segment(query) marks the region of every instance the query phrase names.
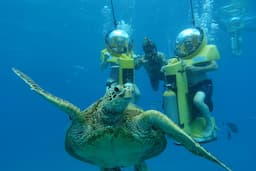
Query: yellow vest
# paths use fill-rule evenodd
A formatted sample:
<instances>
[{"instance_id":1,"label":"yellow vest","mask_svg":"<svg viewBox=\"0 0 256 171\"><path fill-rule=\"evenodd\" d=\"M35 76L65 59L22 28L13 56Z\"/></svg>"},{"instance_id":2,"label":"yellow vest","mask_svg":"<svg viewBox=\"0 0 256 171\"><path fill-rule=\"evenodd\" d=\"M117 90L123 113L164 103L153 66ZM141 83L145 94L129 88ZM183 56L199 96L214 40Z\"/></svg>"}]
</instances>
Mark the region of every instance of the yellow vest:
<instances>
[{"instance_id":1,"label":"yellow vest","mask_svg":"<svg viewBox=\"0 0 256 171\"><path fill-rule=\"evenodd\" d=\"M107 61L109 63L112 65L118 65L119 67L119 74L118 78L119 80L119 84L122 84L126 82L129 76L129 81L134 82L134 72L135 66L134 62L133 53L129 53L115 54L111 54L110 52L111 56L111 58L108 58ZM101 53L100 60L103 61L105 60L105 53L110 53L106 48L101 51Z\"/></svg>"}]
</instances>

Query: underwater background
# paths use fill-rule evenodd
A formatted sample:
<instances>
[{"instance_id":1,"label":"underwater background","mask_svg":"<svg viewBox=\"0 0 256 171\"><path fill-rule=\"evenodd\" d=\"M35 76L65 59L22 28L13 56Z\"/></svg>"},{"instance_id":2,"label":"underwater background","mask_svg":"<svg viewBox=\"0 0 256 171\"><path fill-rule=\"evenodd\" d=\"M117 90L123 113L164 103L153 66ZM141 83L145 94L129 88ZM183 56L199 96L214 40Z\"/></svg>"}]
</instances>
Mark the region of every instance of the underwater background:
<instances>
[{"instance_id":1,"label":"underwater background","mask_svg":"<svg viewBox=\"0 0 256 171\"><path fill-rule=\"evenodd\" d=\"M108 73L100 71L99 64L100 51L104 48L104 34L113 27L110 0L0 0L0 117L0 171L51 171L55 170L68 171L95 171L99 168L77 160L67 154L64 149L64 139L66 130L70 123L67 115L34 93L12 72L11 68L15 67L27 74L46 90L75 104L81 108L87 107L103 95L105 91L105 83ZM256 90L255 64L256 16L255 8L256 2L252 0L194 0L194 11L197 24L207 30L208 41L217 45L221 55L221 59L217 61L219 66L218 70L209 74L214 82L214 92L213 97L215 109L212 114L216 120L218 128L218 140L202 145L236 171L255 171L256 137ZM158 50L164 52L168 57L172 57L175 38L180 31L191 26L191 12L188 0L171 1L167 0L113 0L117 21L123 20L131 26L135 53L142 54L141 45L144 37L148 36L157 44ZM151 171L174 170L220 171L222 168L215 164L202 158L195 156L180 146L176 146L169 138L169 144L164 153L147 161ZM145 69L136 70L136 82L141 90L141 97L138 105L145 109L154 109L161 110L163 86L156 92L152 91ZM236 53L236 49L232 52L229 20L233 17L240 17L241 23L235 26L240 33L240 44L241 52ZM125 168L124 170L132 170L132 168ZM230 9L225 7L232 5Z\"/></svg>"}]
</instances>

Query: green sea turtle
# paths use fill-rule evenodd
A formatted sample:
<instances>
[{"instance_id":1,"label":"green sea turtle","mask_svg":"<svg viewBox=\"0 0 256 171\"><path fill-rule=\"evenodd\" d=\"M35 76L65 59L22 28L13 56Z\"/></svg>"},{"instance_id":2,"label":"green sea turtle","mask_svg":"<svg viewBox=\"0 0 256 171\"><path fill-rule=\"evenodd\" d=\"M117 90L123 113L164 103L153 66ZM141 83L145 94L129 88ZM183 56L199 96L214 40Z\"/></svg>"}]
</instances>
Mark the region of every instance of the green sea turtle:
<instances>
[{"instance_id":1,"label":"green sea turtle","mask_svg":"<svg viewBox=\"0 0 256 171\"><path fill-rule=\"evenodd\" d=\"M166 116L160 112L155 110L151 110L145 111L130 103L131 97L134 92L132 86L125 86L116 85L111 87L107 90L105 95L85 110L81 110L77 107L69 102L53 95L47 92L26 75L17 69L13 68L14 73L27 83L31 89L64 111L71 119L72 123L66 134L65 147L67 152L76 159L99 166L102 171L121 171L121 167L134 166L134 171L150 171L144 161L160 154L166 147L166 135L172 138L194 154L205 158L218 164L229 171L232 170L211 154L199 144L195 141Z\"/></svg>"}]
</instances>

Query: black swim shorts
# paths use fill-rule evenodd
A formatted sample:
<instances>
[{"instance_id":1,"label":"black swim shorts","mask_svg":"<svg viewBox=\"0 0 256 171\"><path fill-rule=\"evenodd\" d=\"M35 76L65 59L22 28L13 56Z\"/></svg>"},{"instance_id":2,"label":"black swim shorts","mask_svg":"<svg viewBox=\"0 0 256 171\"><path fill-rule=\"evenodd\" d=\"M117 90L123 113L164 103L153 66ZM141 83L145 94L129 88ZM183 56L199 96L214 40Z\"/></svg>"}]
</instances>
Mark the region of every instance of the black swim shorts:
<instances>
[{"instance_id":1,"label":"black swim shorts","mask_svg":"<svg viewBox=\"0 0 256 171\"><path fill-rule=\"evenodd\" d=\"M212 94L213 90L213 85L212 80L208 79L207 79L205 80L204 80L198 83L197 84L190 87L189 88L189 94L190 100L194 101L193 100L194 96L195 96L196 92L201 91L202 91L206 94L205 101L205 102L208 106L210 111L212 112L213 110Z\"/></svg>"}]
</instances>

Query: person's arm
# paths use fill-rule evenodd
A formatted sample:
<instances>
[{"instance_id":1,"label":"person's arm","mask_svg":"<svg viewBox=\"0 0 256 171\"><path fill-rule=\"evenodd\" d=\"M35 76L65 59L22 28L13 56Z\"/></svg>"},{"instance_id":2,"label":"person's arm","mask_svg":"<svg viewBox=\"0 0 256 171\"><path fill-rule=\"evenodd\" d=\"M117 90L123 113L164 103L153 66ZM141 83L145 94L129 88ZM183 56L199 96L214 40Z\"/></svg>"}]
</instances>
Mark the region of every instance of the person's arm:
<instances>
[{"instance_id":1,"label":"person's arm","mask_svg":"<svg viewBox=\"0 0 256 171\"><path fill-rule=\"evenodd\" d=\"M102 52L101 57L101 62L100 67L102 71L106 69L107 68L109 63L108 64L108 60L111 56L109 52Z\"/></svg>"},{"instance_id":2,"label":"person's arm","mask_svg":"<svg viewBox=\"0 0 256 171\"><path fill-rule=\"evenodd\" d=\"M168 63L168 61L164 53L160 52L158 52L158 55L161 61L162 66L169 64Z\"/></svg>"},{"instance_id":3,"label":"person's arm","mask_svg":"<svg viewBox=\"0 0 256 171\"><path fill-rule=\"evenodd\" d=\"M135 69L140 69L142 66L144 62L144 57L142 56L136 56L134 59L135 65Z\"/></svg>"},{"instance_id":4,"label":"person's arm","mask_svg":"<svg viewBox=\"0 0 256 171\"><path fill-rule=\"evenodd\" d=\"M213 60L208 62L198 65L200 64L194 65L189 65L185 66L185 70L189 71L190 72L204 72L213 71L217 69L218 67L217 63L215 63L217 62Z\"/></svg>"}]
</instances>

